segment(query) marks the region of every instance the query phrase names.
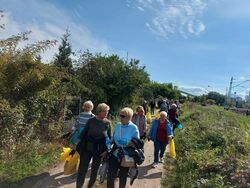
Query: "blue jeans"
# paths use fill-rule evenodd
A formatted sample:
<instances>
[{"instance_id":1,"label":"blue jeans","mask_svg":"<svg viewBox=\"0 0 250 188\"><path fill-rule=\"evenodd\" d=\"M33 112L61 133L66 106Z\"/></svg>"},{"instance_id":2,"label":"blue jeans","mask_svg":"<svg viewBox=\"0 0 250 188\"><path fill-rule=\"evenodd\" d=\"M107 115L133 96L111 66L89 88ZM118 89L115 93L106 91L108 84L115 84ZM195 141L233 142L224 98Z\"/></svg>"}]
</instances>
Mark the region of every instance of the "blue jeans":
<instances>
[{"instance_id":1,"label":"blue jeans","mask_svg":"<svg viewBox=\"0 0 250 188\"><path fill-rule=\"evenodd\" d=\"M162 158L164 154L167 144L167 141L159 141L157 138L156 141L154 143L154 162L157 163L159 162L159 151L160 153L160 158Z\"/></svg>"}]
</instances>

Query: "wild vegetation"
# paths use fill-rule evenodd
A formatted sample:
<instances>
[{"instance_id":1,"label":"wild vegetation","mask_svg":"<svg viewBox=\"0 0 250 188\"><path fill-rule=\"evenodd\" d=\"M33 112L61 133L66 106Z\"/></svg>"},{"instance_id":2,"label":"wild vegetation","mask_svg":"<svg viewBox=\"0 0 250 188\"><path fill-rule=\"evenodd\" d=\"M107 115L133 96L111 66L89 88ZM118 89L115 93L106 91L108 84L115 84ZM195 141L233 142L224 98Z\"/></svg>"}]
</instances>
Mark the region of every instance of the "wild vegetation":
<instances>
[{"instance_id":1,"label":"wild vegetation","mask_svg":"<svg viewBox=\"0 0 250 188\"><path fill-rule=\"evenodd\" d=\"M250 129L250 118L246 116L241 115L225 110L221 107L215 106L203 106L193 103L187 103L182 106L180 117L181 122L183 123L184 129L175 131L175 142L177 157L175 161L166 158L165 171L165 175L162 183L164 187L248 187L250 180Z\"/></svg>"},{"instance_id":2,"label":"wild vegetation","mask_svg":"<svg viewBox=\"0 0 250 188\"><path fill-rule=\"evenodd\" d=\"M0 130L0 186L19 181L26 177L38 172L56 161L60 151L58 144L65 127L64 122L65 114L64 109L67 97L81 97L82 101L89 99L93 101L95 105L100 102L104 102L111 106L111 114L113 115L123 106L127 105L140 104L142 100L154 96L154 90L148 91L146 96L143 89L145 85L156 84L150 81L149 76L144 67L140 65L140 61L135 59L125 60L117 55L112 55L94 54L86 50L76 55L72 51L70 40L70 33L67 31L62 37L58 52L50 64L44 64L41 57L41 53L57 43L57 41L46 40L37 42L32 44L24 45L24 41L28 42L30 32L25 32L3 39L0 34ZM180 96L179 92L173 88L171 84L158 84L155 88L164 86L161 91L167 90L160 96L162 97ZM1 19L5 14L0 10L0 32L5 27L1 23ZM70 111L66 114L72 114Z\"/></svg>"}]
</instances>

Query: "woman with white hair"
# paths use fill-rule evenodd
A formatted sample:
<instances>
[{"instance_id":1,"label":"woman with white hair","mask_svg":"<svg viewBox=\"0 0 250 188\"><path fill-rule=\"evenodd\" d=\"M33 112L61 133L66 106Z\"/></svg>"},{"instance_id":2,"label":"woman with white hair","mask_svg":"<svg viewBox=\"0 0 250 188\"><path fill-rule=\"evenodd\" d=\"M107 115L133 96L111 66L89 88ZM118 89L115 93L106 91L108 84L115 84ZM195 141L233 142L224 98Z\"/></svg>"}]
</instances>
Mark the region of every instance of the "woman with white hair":
<instances>
[{"instance_id":1,"label":"woman with white hair","mask_svg":"<svg viewBox=\"0 0 250 188\"><path fill-rule=\"evenodd\" d=\"M119 188L125 188L128 174L130 167L129 165L125 165L126 162L122 160L123 159L129 159L128 155L126 153L126 147L132 146L133 148L133 143L130 141L133 139L139 139L139 131L137 126L133 123L132 123L131 119L133 115L133 111L131 108L125 107L127 108L123 108L120 112L120 121L115 127L113 135L114 144L109 161L109 165L107 181L107 187L109 188L113 188L114 186L114 182L117 175L118 169L120 169L119 174ZM134 162L132 162L132 165L134 165ZM121 160L121 155L123 158Z\"/></svg>"},{"instance_id":2,"label":"woman with white hair","mask_svg":"<svg viewBox=\"0 0 250 188\"><path fill-rule=\"evenodd\" d=\"M154 143L154 162L152 165L153 168L156 168L158 162L163 162L163 157L166 147L168 143L169 139L171 139L173 136L171 125L169 121L167 119L168 114L164 111L163 111L161 112L160 113L160 117L159 119L155 119L152 124L149 135L149 139L153 141ZM159 158L160 155L160 160Z\"/></svg>"}]
</instances>

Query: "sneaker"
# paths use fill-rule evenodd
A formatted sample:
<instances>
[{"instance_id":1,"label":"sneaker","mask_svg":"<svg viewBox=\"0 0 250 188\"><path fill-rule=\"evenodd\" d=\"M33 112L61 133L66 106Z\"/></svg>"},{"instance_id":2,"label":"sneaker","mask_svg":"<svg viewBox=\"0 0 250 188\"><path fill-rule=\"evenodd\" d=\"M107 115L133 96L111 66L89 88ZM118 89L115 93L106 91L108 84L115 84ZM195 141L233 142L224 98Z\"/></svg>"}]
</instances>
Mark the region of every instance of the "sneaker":
<instances>
[{"instance_id":1,"label":"sneaker","mask_svg":"<svg viewBox=\"0 0 250 188\"><path fill-rule=\"evenodd\" d=\"M159 161L159 163L163 163L163 158L160 158Z\"/></svg>"},{"instance_id":2,"label":"sneaker","mask_svg":"<svg viewBox=\"0 0 250 188\"><path fill-rule=\"evenodd\" d=\"M158 164L159 163L154 162L152 165L152 168L156 168Z\"/></svg>"}]
</instances>

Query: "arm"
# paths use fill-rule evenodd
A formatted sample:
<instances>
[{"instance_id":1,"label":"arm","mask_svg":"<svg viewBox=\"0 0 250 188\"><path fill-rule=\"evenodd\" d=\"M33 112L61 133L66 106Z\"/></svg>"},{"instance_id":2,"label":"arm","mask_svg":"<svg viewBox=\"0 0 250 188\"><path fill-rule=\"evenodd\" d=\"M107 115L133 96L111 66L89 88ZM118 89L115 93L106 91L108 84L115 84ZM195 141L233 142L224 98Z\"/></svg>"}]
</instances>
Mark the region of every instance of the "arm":
<instances>
[{"instance_id":1,"label":"arm","mask_svg":"<svg viewBox=\"0 0 250 188\"><path fill-rule=\"evenodd\" d=\"M90 121L88 120L84 129L78 137L78 138L74 144L73 149L75 150L77 145L83 138L87 136L90 125Z\"/></svg>"},{"instance_id":2,"label":"arm","mask_svg":"<svg viewBox=\"0 0 250 188\"><path fill-rule=\"evenodd\" d=\"M168 121L166 125L167 127L167 136L168 138L172 138L173 136L173 134L171 126L169 122Z\"/></svg>"},{"instance_id":3,"label":"arm","mask_svg":"<svg viewBox=\"0 0 250 188\"><path fill-rule=\"evenodd\" d=\"M137 127L135 129L134 136L133 134L132 138L136 138L139 139L140 137L139 131Z\"/></svg>"},{"instance_id":4,"label":"arm","mask_svg":"<svg viewBox=\"0 0 250 188\"><path fill-rule=\"evenodd\" d=\"M155 120L154 120L151 126L150 131L148 136L148 140L152 140L152 135L153 129L155 122Z\"/></svg>"},{"instance_id":5,"label":"arm","mask_svg":"<svg viewBox=\"0 0 250 188\"><path fill-rule=\"evenodd\" d=\"M109 127L107 131L107 136L108 134L109 139L111 139L111 126L112 128L111 123L110 121Z\"/></svg>"},{"instance_id":6,"label":"arm","mask_svg":"<svg viewBox=\"0 0 250 188\"><path fill-rule=\"evenodd\" d=\"M146 135L147 125L147 120L145 114L144 116L144 121L143 130Z\"/></svg>"}]
</instances>

